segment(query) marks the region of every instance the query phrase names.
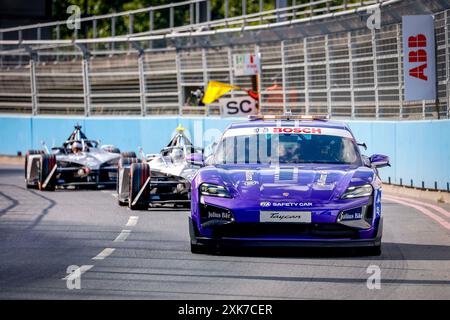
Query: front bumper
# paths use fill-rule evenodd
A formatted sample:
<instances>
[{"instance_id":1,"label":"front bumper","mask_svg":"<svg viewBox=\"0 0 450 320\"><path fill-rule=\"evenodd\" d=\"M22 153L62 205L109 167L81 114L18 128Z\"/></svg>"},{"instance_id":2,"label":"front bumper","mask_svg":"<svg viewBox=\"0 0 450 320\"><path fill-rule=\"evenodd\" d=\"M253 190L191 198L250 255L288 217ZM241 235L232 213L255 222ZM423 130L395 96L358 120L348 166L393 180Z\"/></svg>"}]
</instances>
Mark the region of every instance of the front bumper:
<instances>
[{"instance_id":1,"label":"front bumper","mask_svg":"<svg viewBox=\"0 0 450 320\"><path fill-rule=\"evenodd\" d=\"M331 238L286 238L265 237L267 238L255 237L252 238L248 237L221 237L219 238L207 237L199 235L198 231L191 217L189 217L189 228L191 244L200 246L211 247L241 247L245 248L260 247L297 247L320 248L352 248L373 247L380 246L382 237L383 221L381 216L377 221L375 227L376 228L375 237L368 239Z\"/></svg>"}]
</instances>

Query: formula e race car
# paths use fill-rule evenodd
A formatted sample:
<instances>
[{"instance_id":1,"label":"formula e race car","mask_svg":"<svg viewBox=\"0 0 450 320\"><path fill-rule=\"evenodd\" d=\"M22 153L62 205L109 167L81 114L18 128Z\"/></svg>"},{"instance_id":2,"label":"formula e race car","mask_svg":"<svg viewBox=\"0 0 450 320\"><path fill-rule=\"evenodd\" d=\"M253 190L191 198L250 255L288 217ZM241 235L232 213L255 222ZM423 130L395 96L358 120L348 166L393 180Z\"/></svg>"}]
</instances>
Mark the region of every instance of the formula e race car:
<instances>
[{"instance_id":1,"label":"formula e race car","mask_svg":"<svg viewBox=\"0 0 450 320\"><path fill-rule=\"evenodd\" d=\"M362 247L365 253L376 255L381 253L382 222L381 201L381 182L376 169L390 165L388 156L375 154L369 158L361 155L350 128L343 123L329 122L326 118L310 116L254 116L248 121L230 125L224 133L212 156L206 159L206 166L198 171L192 182L191 190L192 200L189 221L192 253L202 253L219 248L265 246L280 247L289 246L324 247Z\"/></svg>"},{"instance_id":2,"label":"formula e race car","mask_svg":"<svg viewBox=\"0 0 450 320\"><path fill-rule=\"evenodd\" d=\"M61 147L54 147L50 151L44 143L44 150L29 150L26 155L25 160L25 176L27 188L37 187L41 190L48 190L53 191L57 186L68 187L89 186L98 187L115 186L117 175L117 165L121 155L119 149L111 145L100 146L99 141L89 140L81 130L81 126L77 125L69 137Z\"/></svg>"},{"instance_id":3,"label":"formula e race car","mask_svg":"<svg viewBox=\"0 0 450 320\"><path fill-rule=\"evenodd\" d=\"M173 204L177 206L189 207L190 203L190 191L191 181L194 175L203 164L203 149L193 145L184 132L184 128L178 126L176 133L167 146L162 149L159 154L142 155L142 159L138 159L131 157L122 157L119 162L118 181L117 189L119 205L124 206L128 205L132 210L145 210L154 204Z\"/></svg>"}]
</instances>

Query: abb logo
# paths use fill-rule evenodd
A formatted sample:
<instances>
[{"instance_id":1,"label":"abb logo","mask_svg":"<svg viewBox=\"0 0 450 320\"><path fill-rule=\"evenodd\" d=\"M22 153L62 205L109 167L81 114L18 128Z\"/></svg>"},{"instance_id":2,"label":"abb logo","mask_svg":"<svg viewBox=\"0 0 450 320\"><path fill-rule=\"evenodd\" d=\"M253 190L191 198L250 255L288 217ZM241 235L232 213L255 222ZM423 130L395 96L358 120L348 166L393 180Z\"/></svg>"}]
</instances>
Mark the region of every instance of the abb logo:
<instances>
[{"instance_id":1,"label":"abb logo","mask_svg":"<svg viewBox=\"0 0 450 320\"><path fill-rule=\"evenodd\" d=\"M420 63L424 62L424 63L416 67L409 69L409 74L411 77L415 77L419 79L427 81L428 79L427 75L424 73L427 67L427 54L426 50L422 49L418 49L413 51L409 51L408 56L408 61L411 63ZM408 39L408 49L415 48L426 48L427 42L426 36L422 34L419 34L415 36L410 36Z\"/></svg>"},{"instance_id":2,"label":"abb logo","mask_svg":"<svg viewBox=\"0 0 450 320\"><path fill-rule=\"evenodd\" d=\"M281 128L279 127L275 127L273 133L294 133L313 134L320 134L322 133L320 128L293 128L285 127Z\"/></svg>"}]
</instances>

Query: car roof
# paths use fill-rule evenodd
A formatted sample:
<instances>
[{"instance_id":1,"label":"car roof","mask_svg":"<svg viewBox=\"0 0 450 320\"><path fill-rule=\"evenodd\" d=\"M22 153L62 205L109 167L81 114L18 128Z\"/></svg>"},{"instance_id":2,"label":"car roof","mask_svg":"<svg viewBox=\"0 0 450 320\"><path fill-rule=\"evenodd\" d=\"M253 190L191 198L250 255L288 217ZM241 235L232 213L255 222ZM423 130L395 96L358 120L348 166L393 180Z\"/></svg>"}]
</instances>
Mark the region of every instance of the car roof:
<instances>
[{"instance_id":1,"label":"car roof","mask_svg":"<svg viewBox=\"0 0 450 320\"><path fill-rule=\"evenodd\" d=\"M346 130L351 132L350 128L345 123L332 121L316 120L247 120L249 121L236 122L229 125L228 129L242 128L265 127L270 127L278 125L294 126L296 122L301 126L312 127L329 128Z\"/></svg>"}]
</instances>

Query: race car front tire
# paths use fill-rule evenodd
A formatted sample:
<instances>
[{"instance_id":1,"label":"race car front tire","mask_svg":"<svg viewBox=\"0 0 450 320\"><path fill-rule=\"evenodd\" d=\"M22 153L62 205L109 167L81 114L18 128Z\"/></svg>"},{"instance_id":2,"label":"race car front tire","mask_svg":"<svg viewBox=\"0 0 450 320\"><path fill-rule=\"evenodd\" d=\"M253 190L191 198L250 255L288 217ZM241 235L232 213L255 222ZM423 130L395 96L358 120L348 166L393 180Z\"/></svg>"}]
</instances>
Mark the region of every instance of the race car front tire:
<instances>
[{"instance_id":1,"label":"race car front tire","mask_svg":"<svg viewBox=\"0 0 450 320\"><path fill-rule=\"evenodd\" d=\"M38 184L40 192L41 191L54 191L56 187L56 181L55 174L51 177L46 186L44 188L44 184L48 177L51 173L53 169L56 164L56 159L55 155L51 154L42 154L40 160L39 180Z\"/></svg>"},{"instance_id":2,"label":"race car front tire","mask_svg":"<svg viewBox=\"0 0 450 320\"><path fill-rule=\"evenodd\" d=\"M146 210L149 204L148 200L149 196L149 186L147 185L140 196L140 197L136 204L133 203L141 190L150 176L150 169L148 165L144 163L133 163L130 168L130 185L128 205L131 210Z\"/></svg>"},{"instance_id":3,"label":"race car front tire","mask_svg":"<svg viewBox=\"0 0 450 320\"><path fill-rule=\"evenodd\" d=\"M132 151L130 152L121 152L121 157L126 158L137 158L136 153Z\"/></svg>"},{"instance_id":4,"label":"race car front tire","mask_svg":"<svg viewBox=\"0 0 450 320\"><path fill-rule=\"evenodd\" d=\"M32 185L30 185L28 179L28 159L30 155L42 154L45 152L42 150L28 150L25 156L24 172L26 181L26 188L30 188L34 186Z\"/></svg>"},{"instance_id":5,"label":"race car front tire","mask_svg":"<svg viewBox=\"0 0 450 320\"><path fill-rule=\"evenodd\" d=\"M206 246L202 245L195 244L191 243L190 247L191 249L191 253L196 254L205 254L210 253L211 249Z\"/></svg>"},{"instance_id":6,"label":"race car front tire","mask_svg":"<svg viewBox=\"0 0 450 320\"><path fill-rule=\"evenodd\" d=\"M123 157L121 156L118 163L118 172L120 172L120 170L134 163L141 163L141 159L137 158L127 157ZM119 186L121 182L120 179L120 174L118 174L117 182L116 184L116 188L117 194L119 191Z\"/></svg>"}]
</instances>

